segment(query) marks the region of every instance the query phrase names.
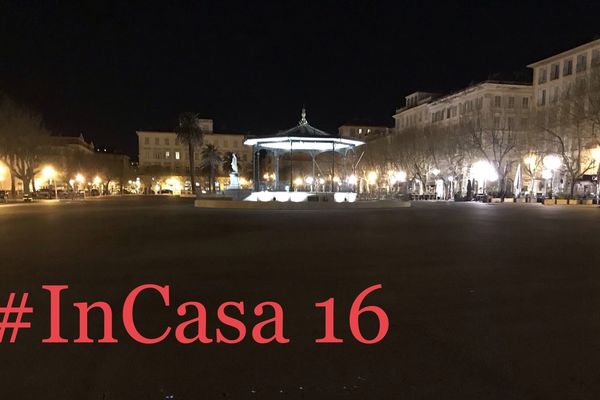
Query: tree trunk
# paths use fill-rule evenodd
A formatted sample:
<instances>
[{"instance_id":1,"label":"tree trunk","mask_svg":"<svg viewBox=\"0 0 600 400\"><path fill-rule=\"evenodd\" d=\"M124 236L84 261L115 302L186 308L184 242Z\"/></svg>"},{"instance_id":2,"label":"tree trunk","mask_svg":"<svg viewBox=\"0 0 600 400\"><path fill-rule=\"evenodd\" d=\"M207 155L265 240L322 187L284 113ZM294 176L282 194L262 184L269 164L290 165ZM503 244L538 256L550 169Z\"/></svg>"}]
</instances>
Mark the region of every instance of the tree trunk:
<instances>
[{"instance_id":1,"label":"tree trunk","mask_svg":"<svg viewBox=\"0 0 600 400\"><path fill-rule=\"evenodd\" d=\"M193 143L190 142L188 145L189 158L190 176L191 190L192 194L196 194L195 175L194 148Z\"/></svg>"},{"instance_id":2,"label":"tree trunk","mask_svg":"<svg viewBox=\"0 0 600 400\"><path fill-rule=\"evenodd\" d=\"M215 190L214 183L214 168L212 165L210 168L209 178L210 180L209 185L209 189L211 194L214 194Z\"/></svg>"},{"instance_id":3,"label":"tree trunk","mask_svg":"<svg viewBox=\"0 0 600 400\"><path fill-rule=\"evenodd\" d=\"M14 201L16 198L16 180L13 174L11 172L11 197Z\"/></svg>"},{"instance_id":4,"label":"tree trunk","mask_svg":"<svg viewBox=\"0 0 600 400\"><path fill-rule=\"evenodd\" d=\"M30 179L27 177L23 177L22 180L23 186L23 190L24 194L29 194L30 192Z\"/></svg>"}]
</instances>

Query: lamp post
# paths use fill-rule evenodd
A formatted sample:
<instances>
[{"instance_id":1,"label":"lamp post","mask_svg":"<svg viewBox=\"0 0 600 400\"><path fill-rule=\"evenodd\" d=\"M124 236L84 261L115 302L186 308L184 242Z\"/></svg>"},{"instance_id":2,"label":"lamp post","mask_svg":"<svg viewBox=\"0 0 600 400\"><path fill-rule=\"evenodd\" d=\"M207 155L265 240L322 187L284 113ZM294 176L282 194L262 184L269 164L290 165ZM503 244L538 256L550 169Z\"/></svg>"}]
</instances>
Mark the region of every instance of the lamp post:
<instances>
[{"instance_id":1,"label":"lamp post","mask_svg":"<svg viewBox=\"0 0 600 400\"><path fill-rule=\"evenodd\" d=\"M555 171L562 165L561 161L559 157L555 155L549 155L545 157L544 156L543 162L544 166L551 172L551 198L554 198L554 192L553 188L555 177Z\"/></svg>"},{"instance_id":2,"label":"lamp post","mask_svg":"<svg viewBox=\"0 0 600 400\"><path fill-rule=\"evenodd\" d=\"M77 191L85 182L85 178L82 174L78 173L75 178L75 182L77 183ZM83 196L85 199L85 188L83 191Z\"/></svg>"},{"instance_id":3,"label":"lamp post","mask_svg":"<svg viewBox=\"0 0 600 400\"><path fill-rule=\"evenodd\" d=\"M48 183L49 186L52 180L53 184L55 193L55 197L58 201L58 196L55 177L56 177L56 170L51 166L47 166L42 169L42 175L47 179Z\"/></svg>"}]
</instances>

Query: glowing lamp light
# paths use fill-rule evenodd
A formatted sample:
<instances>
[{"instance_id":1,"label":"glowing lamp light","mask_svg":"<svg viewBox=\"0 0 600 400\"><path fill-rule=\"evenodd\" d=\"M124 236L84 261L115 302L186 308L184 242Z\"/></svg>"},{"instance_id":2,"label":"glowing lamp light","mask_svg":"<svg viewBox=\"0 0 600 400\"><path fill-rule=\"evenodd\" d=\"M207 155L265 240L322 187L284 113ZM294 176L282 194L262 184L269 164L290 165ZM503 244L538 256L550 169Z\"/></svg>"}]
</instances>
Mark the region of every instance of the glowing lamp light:
<instances>
[{"instance_id":1,"label":"glowing lamp light","mask_svg":"<svg viewBox=\"0 0 600 400\"><path fill-rule=\"evenodd\" d=\"M77 174L75 178L75 181L80 184L86 183L85 182L85 177L81 174Z\"/></svg>"},{"instance_id":2,"label":"glowing lamp light","mask_svg":"<svg viewBox=\"0 0 600 400\"><path fill-rule=\"evenodd\" d=\"M304 182L302 178L301 177L297 177L294 181L294 185L297 186L301 186L303 183Z\"/></svg>"},{"instance_id":3,"label":"glowing lamp light","mask_svg":"<svg viewBox=\"0 0 600 400\"><path fill-rule=\"evenodd\" d=\"M97 176L93 179L93 183L96 185L99 185L102 181L100 177L98 176Z\"/></svg>"},{"instance_id":4,"label":"glowing lamp light","mask_svg":"<svg viewBox=\"0 0 600 400\"><path fill-rule=\"evenodd\" d=\"M435 168L431 170L431 173L435 176L439 175L441 171L439 169Z\"/></svg>"},{"instance_id":5,"label":"glowing lamp light","mask_svg":"<svg viewBox=\"0 0 600 400\"><path fill-rule=\"evenodd\" d=\"M306 184L311 185L314 183L314 178L311 176L307 176L305 179Z\"/></svg>"},{"instance_id":6,"label":"glowing lamp light","mask_svg":"<svg viewBox=\"0 0 600 400\"><path fill-rule=\"evenodd\" d=\"M399 182L401 183L406 182L407 175L405 171L389 171L388 173L388 177L391 185L395 184Z\"/></svg>"},{"instance_id":7,"label":"glowing lamp light","mask_svg":"<svg viewBox=\"0 0 600 400\"><path fill-rule=\"evenodd\" d=\"M524 158L524 161L527 166L528 166L529 170L533 170L535 167L537 161L537 157L535 154L531 154Z\"/></svg>"},{"instance_id":8,"label":"glowing lamp light","mask_svg":"<svg viewBox=\"0 0 600 400\"><path fill-rule=\"evenodd\" d=\"M325 182L326 181L322 178L321 179L320 177L319 182L322 186Z\"/></svg>"},{"instance_id":9,"label":"glowing lamp light","mask_svg":"<svg viewBox=\"0 0 600 400\"><path fill-rule=\"evenodd\" d=\"M354 175L350 175L347 179L347 183L350 185L356 185L357 183L357 177L353 174Z\"/></svg>"},{"instance_id":10,"label":"glowing lamp light","mask_svg":"<svg viewBox=\"0 0 600 400\"><path fill-rule=\"evenodd\" d=\"M378 175L377 174L375 171L372 171L368 173L367 178L369 184L372 185L376 184Z\"/></svg>"},{"instance_id":11,"label":"glowing lamp light","mask_svg":"<svg viewBox=\"0 0 600 400\"><path fill-rule=\"evenodd\" d=\"M489 162L482 160L475 162L472 166L471 170L471 174L476 180L481 181L487 180L488 181L495 181L498 179L498 175L495 169Z\"/></svg>"},{"instance_id":12,"label":"glowing lamp light","mask_svg":"<svg viewBox=\"0 0 600 400\"><path fill-rule=\"evenodd\" d=\"M552 171L546 169L542 171L542 178L545 179L551 179L553 174L552 175Z\"/></svg>"},{"instance_id":13,"label":"glowing lamp light","mask_svg":"<svg viewBox=\"0 0 600 400\"><path fill-rule=\"evenodd\" d=\"M56 170L51 166L47 166L43 168L41 172L44 178L49 179L51 179L55 177L56 175Z\"/></svg>"},{"instance_id":14,"label":"glowing lamp light","mask_svg":"<svg viewBox=\"0 0 600 400\"><path fill-rule=\"evenodd\" d=\"M561 161L559 157L555 155L549 155L545 157L544 156L543 162L544 166L551 171L556 170L562 165Z\"/></svg>"},{"instance_id":15,"label":"glowing lamp light","mask_svg":"<svg viewBox=\"0 0 600 400\"><path fill-rule=\"evenodd\" d=\"M340 182L340 178L337 176L335 176L334 175L333 180L335 183L339 183Z\"/></svg>"}]
</instances>

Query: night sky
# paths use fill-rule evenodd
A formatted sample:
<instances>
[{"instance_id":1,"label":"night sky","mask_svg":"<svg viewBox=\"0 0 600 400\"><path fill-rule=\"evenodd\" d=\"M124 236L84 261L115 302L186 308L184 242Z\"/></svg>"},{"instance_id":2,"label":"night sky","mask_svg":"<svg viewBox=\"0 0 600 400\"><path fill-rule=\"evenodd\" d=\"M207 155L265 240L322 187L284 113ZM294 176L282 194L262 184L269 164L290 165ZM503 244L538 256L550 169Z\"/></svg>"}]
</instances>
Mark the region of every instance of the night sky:
<instances>
[{"instance_id":1,"label":"night sky","mask_svg":"<svg viewBox=\"0 0 600 400\"><path fill-rule=\"evenodd\" d=\"M166 2L161 6L148 2L57 2L24 0L0 3L0 90L42 113L54 134L73 135L82 133L99 145L123 150L135 156L137 151L136 129L173 129L178 112L191 110L215 121L215 130L259 134L266 134L294 126L305 103L310 124L334 132L344 122L365 122L392 125L393 110L402 105L404 96L414 90L450 91L490 77L526 71L526 64L591 40L600 33L600 2L587 1L567 2L466 2L450 1L438 3L353 1L235 2Z\"/></svg>"}]
</instances>

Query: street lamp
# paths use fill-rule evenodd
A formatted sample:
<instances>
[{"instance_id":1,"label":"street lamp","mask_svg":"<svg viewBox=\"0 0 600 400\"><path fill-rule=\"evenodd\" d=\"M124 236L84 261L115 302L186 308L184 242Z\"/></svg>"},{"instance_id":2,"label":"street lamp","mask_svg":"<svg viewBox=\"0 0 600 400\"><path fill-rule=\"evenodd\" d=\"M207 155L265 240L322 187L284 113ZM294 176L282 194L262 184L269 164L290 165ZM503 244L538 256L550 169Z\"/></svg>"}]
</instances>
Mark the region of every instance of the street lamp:
<instances>
[{"instance_id":1,"label":"street lamp","mask_svg":"<svg viewBox=\"0 0 600 400\"><path fill-rule=\"evenodd\" d=\"M485 194L486 185L486 181L492 182L498 180L498 175L494 167L489 162L484 160L481 160L474 163L471 168L471 174L473 178L479 182L483 182L482 189L483 194Z\"/></svg>"},{"instance_id":2,"label":"street lamp","mask_svg":"<svg viewBox=\"0 0 600 400\"><path fill-rule=\"evenodd\" d=\"M544 157L543 162L544 166L551 172L551 186L550 190L551 196L550 198L554 198L554 193L553 188L555 177L555 171L562 165L561 161L559 157L551 154Z\"/></svg>"},{"instance_id":3,"label":"street lamp","mask_svg":"<svg viewBox=\"0 0 600 400\"><path fill-rule=\"evenodd\" d=\"M58 196L56 182L55 178L57 173L55 169L51 166L47 166L42 169L42 176L47 179L48 183L49 186L52 179L55 193L55 197L58 201Z\"/></svg>"}]
</instances>

